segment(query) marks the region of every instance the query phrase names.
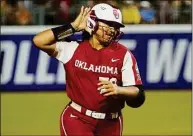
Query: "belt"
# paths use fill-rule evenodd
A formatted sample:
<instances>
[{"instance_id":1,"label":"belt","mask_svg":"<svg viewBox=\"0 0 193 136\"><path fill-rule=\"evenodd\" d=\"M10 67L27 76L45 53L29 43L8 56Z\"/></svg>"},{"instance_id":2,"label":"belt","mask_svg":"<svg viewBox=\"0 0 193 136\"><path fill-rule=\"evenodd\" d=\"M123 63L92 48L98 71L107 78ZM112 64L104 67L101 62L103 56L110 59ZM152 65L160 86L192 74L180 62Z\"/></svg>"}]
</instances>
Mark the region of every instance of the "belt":
<instances>
[{"instance_id":1,"label":"belt","mask_svg":"<svg viewBox=\"0 0 193 136\"><path fill-rule=\"evenodd\" d=\"M120 112L110 113L102 113L94 111L92 111L81 106L72 101L70 104L71 107L77 111L93 118L98 119L115 119L119 117L121 113Z\"/></svg>"}]
</instances>

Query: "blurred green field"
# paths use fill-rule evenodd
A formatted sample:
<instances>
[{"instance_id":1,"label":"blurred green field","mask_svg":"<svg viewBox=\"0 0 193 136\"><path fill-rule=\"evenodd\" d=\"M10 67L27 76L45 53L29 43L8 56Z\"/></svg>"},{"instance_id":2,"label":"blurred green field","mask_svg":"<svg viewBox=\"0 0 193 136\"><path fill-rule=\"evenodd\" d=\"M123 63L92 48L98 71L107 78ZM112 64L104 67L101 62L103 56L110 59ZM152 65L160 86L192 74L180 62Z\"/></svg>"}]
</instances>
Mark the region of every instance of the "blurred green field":
<instances>
[{"instance_id":1,"label":"blurred green field","mask_svg":"<svg viewBox=\"0 0 193 136\"><path fill-rule=\"evenodd\" d=\"M125 107L123 111L124 117L124 126L123 135L163 135L191 135L191 124L192 106L191 97L192 99L191 91L146 91L146 101L144 105L140 108L136 109ZM46 92L42 93L39 92L35 93L1 93L1 136L14 135L59 135L59 117L61 112L69 100L64 92L52 92L48 93Z\"/></svg>"}]
</instances>

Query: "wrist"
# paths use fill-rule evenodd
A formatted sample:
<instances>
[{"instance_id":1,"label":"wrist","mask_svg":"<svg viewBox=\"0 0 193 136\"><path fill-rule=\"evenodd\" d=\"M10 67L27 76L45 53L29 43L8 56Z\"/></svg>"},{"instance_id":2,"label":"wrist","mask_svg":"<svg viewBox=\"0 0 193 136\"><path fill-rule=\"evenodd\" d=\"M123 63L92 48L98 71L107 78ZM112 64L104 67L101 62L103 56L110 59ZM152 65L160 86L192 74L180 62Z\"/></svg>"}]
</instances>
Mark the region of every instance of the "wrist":
<instances>
[{"instance_id":1,"label":"wrist","mask_svg":"<svg viewBox=\"0 0 193 136\"><path fill-rule=\"evenodd\" d=\"M121 95L121 87L117 86L116 93L117 95Z\"/></svg>"},{"instance_id":2,"label":"wrist","mask_svg":"<svg viewBox=\"0 0 193 136\"><path fill-rule=\"evenodd\" d=\"M74 23L74 22L71 23L72 29L74 29L75 32L76 30L77 32L78 28Z\"/></svg>"},{"instance_id":3,"label":"wrist","mask_svg":"<svg viewBox=\"0 0 193 136\"><path fill-rule=\"evenodd\" d=\"M75 29L73 28L71 24L67 24L57 27L51 29L54 35L55 39L55 41L59 41L63 40L67 37L73 34L74 32L75 34Z\"/></svg>"},{"instance_id":4,"label":"wrist","mask_svg":"<svg viewBox=\"0 0 193 136\"><path fill-rule=\"evenodd\" d=\"M126 97L127 98L131 99L136 97L139 92L139 89L136 87L127 87L117 86L116 93L117 95Z\"/></svg>"}]
</instances>

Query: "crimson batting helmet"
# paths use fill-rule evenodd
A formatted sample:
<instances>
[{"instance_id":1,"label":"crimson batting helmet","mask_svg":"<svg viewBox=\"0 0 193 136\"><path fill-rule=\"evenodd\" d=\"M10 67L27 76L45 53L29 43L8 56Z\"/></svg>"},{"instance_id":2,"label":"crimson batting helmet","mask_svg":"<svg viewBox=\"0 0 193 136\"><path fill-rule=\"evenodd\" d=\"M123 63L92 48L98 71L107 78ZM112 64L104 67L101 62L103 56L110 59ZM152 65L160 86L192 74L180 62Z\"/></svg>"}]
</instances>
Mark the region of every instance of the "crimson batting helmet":
<instances>
[{"instance_id":1,"label":"crimson batting helmet","mask_svg":"<svg viewBox=\"0 0 193 136\"><path fill-rule=\"evenodd\" d=\"M119 27L125 27L122 23L122 14L120 10L119 9L112 6L108 4L102 3L100 4L98 4L94 6L91 10L91 12L88 18L87 23L87 29L90 34L92 34L95 30L96 32L97 25L97 21L103 21L108 22L115 23L119 25Z\"/></svg>"}]
</instances>

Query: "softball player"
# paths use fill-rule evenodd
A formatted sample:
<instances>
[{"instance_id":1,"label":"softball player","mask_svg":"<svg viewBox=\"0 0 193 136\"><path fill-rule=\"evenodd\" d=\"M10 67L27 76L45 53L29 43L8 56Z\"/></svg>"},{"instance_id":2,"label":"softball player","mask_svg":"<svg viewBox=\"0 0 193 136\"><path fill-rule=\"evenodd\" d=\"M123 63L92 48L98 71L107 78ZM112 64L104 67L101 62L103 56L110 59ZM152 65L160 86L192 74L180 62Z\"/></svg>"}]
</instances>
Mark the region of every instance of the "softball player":
<instances>
[{"instance_id":1,"label":"softball player","mask_svg":"<svg viewBox=\"0 0 193 136\"><path fill-rule=\"evenodd\" d=\"M35 36L33 40L35 45L41 50L60 61L63 65L66 73L66 92L71 101L62 112L60 120L61 136L113 136L111 135L121 136L123 128L123 119L121 111L124 107L125 101L128 106L136 108L141 106L145 100L144 92L136 60L132 53L124 46L117 42L121 33L120 28L125 26L122 23L122 15L119 9L107 4L102 3L94 6L92 9L82 6L80 13L77 17L74 22L41 32ZM67 38L74 33L79 31L83 31L83 42L73 41L67 42Z\"/></svg>"}]
</instances>

